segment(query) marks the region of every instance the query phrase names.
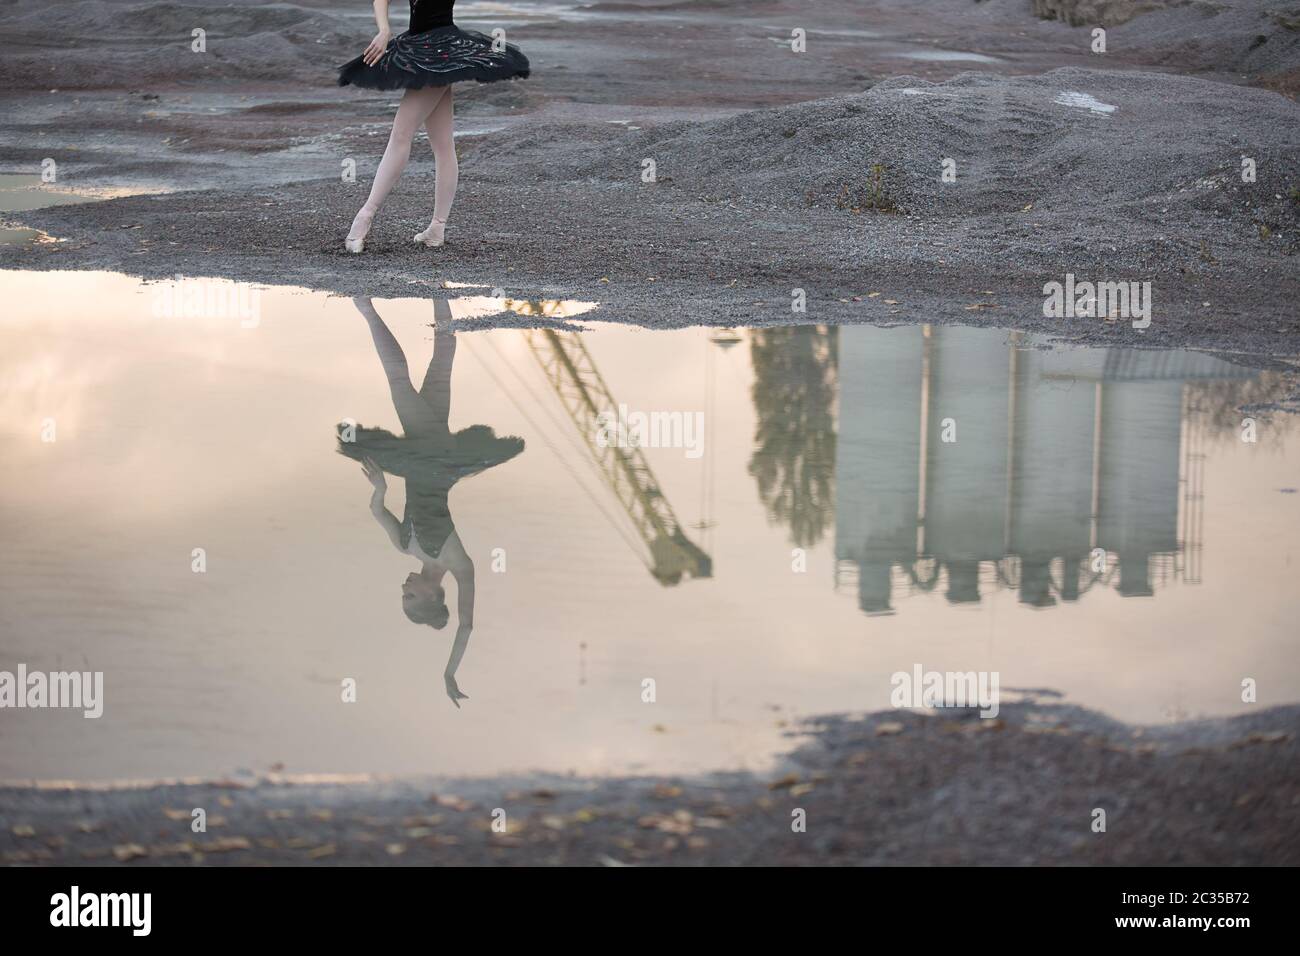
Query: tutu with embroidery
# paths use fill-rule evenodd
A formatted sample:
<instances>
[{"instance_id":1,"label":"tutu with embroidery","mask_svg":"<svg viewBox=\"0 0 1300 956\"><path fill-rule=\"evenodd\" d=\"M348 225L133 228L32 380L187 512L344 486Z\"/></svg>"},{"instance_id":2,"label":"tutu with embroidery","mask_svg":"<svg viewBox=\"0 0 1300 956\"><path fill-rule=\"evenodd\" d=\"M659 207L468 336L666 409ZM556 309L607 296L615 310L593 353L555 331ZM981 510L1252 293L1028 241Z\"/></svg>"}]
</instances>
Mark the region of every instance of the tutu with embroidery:
<instances>
[{"instance_id":1,"label":"tutu with embroidery","mask_svg":"<svg viewBox=\"0 0 1300 956\"><path fill-rule=\"evenodd\" d=\"M385 51L373 65L367 65L360 55L340 68L337 84L384 90L440 86L467 80L486 82L530 76L529 60L516 45L496 42L490 37L475 31L462 30L452 22L452 10L455 0L410 0L411 18L409 30L390 39Z\"/></svg>"}]
</instances>

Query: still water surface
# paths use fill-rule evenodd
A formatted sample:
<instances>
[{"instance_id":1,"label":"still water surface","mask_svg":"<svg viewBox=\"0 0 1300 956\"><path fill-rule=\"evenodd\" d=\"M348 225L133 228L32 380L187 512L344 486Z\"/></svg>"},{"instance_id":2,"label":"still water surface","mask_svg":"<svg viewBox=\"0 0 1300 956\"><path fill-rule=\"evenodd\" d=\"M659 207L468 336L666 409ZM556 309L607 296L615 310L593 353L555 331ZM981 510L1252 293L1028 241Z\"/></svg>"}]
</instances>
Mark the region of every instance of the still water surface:
<instances>
[{"instance_id":1,"label":"still water surface","mask_svg":"<svg viewBox=\"0 0 1300 956\"><path fill-rule=\"evenodd\" d=\"M1003 688L1044 688L1128 722L1241 713L1240 680L1257 678L1264 705L1300 700L1293 555L1300 512L1294 431L1261 421L1257 443L1241 442L1238 403L1276 388L1266 374L1201 353L1052 348L1032 335L946 327L650 331L595 322L611 308L571 302L500 302L475 289L413 289L412 299L357 301L285 289L217 296L187 316L185 288L105 274L0 273L0 432L0 668L103 670L105 716L86 721L79 712L8 710L0 714L0 778L102 779L285 768L288 772L676 771L765 766L799 716L888 707L891 674L900 670L998 670ZM458 627L454 577L444 578L450 621L440 630L407 617L421 551L474 573L473 629L455 679L466 698L453 707L442 678ZM675 411L704 430L642 453L599 445L592 415L623 404L626 414ZM386 525L360 463L339 452L339 422L419 437L428 444L367 445L387 470ZM583 318L587 332L474 329L503 309ZM356 703L340 700L344 679L356 680ZM644 679L655 680L656 702L642 702Z\"/></svg>"}]
</instances>

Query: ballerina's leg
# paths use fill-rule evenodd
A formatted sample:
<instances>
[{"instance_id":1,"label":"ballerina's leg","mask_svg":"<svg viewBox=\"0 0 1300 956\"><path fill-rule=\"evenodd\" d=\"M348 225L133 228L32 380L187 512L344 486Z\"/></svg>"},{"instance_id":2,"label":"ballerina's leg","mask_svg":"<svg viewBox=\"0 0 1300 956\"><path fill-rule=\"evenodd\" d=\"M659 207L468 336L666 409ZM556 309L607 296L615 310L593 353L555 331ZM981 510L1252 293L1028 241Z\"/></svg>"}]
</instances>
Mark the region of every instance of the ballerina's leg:
<instances>
[{"instance_id":1,"label":"ballerina's leg","mask_svg":"<svg viewBox=\"0 0 1300 956\"><path fill-rule=\"evenodd\" d=\"M452 87L448 85L425 121L425 128L436 161L435 199L433 217L428 228L415 238L431 245L442 244L445 225L453 204L458 184L458 164L454 139L454 116Z\"/></svg>"},{"instance_id":2,"label":"ballerina's leg","mask_svg":"<svg viewBox=\"0 0 1300 956\"><path fill-rule=\"evenodd\" d=\"M435 433L445 426L445 419L440 423L435 413L415 389L410 379L408 362L399 342L368 300L353 300L366 320L389 386L391 399L405 434L414 437Z\"/></svg>"},{"instance_id":3,"label":"ballerina's leg","mask_svg":"<svg viewBox=\"0 0 1300 956\"><path fill-rule=\"evenodd\" d=\"M427 87L422 89L407 89L399 105L387 146L379 164L369 196L354 220L348 235L349 242L364 239L369 230L374 217L391 190L400 178L409 158L413 138L439 101L443 88Z\"/></svg>"},{"instance_id":4,"label":"ballerina's leg","mask_svg":"<svg viewBox=\"0 0 1300 956\"><path fill-rule=\"evenodd\" d=\"M448 426L451 395L451 377L454 364L457 343L455 334L444 325L442 328L435 327L435 349L426 372L419 394L429 409L432 419L440 424L444 428Z\"/></svg>"}]
</instances>

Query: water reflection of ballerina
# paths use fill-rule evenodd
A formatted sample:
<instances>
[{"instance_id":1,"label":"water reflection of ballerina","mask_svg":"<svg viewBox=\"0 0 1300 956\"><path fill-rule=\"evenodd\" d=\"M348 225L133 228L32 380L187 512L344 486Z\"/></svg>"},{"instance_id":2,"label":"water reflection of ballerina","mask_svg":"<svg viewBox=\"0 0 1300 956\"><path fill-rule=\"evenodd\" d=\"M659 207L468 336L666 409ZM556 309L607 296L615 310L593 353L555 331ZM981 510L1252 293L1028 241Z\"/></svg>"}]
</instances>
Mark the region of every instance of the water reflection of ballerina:
<instances>
[{"instance_id":1,"label":"water reflection of ballerina","mask_svg":"<svg viewBox=\"0 0 1300 956\"><path fill-rule=\"evenodd\" d=\"M456 347L455 334L445 328L451 312L446 299L435 299L435 350L419 392L413 386L404 352L367 297L353 302L366 319L387 378L393 403L403 430L402 438L384 429L356 426L352 442L341 427L338 452L360 462L373 488L370 510L398 550L420 561L421 569L408 575L402 587L402 608L410 621L442 629L450 618L442 580L449 571L457 585L458 626L444 674L447 695L458 706L464 695L454 679L472 631L474 602L474 566L457 532L449 510L449 493L456 482L513 458L525 448L522 438L497 436L487 425L474 425L454 433L449 430L450 382ZM386 473L405 479L406 503L401 522L385 505Z\"/></svg>"}]
</instances>

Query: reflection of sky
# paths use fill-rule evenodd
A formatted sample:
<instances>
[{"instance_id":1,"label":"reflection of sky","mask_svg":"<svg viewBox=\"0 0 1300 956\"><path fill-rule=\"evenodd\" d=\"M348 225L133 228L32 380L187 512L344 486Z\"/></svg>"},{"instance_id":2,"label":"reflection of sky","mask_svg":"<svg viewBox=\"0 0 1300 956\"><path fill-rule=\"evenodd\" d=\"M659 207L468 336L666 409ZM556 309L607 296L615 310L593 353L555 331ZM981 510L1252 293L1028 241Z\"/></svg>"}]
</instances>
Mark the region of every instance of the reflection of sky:
<instances>
[{"instance_id":1,"label":"reflection of sky","mask_svg":"<svg viewBox=\"0 0 1300 956\"><path fill-rule=\"evenodd\" d=\"M413 563L393 550L367 511L369 488L356 465L333 452L333 424L346 417L393 428L397 424L365 323L348 300L289 290L263 291L259 326L241 329L237 318L155 319L150 287L104 273L0 274L9 309L0 322L0 669L84 667L106 671L106 716L93 722L69 712L6 711L0 739L0 778L204 773L284 762L290 771L488 772L532 767L589 771L754 765L782 743L778 721L793 714L886 707L892 671L999 669L1003 687L1052 687L1121 719L1158 722L1171 713L1238 713L1240 678L1257 677L1263 705L1300 698L1293 623L1299 609L1289 564L1299 500L1276 489L1295 486L1293 448L1224 442L1206 448L1202 584L1171 583L1150 598L1122 599L1111 585L1045 612L1022 606L1012 588L988 589L979 604L952 607L939 594L896 595L897 615L864 617L853 589L835 593L836 525L808 553L808 573L793 574L787 528L769 524L748 471L755 425L748 341L723 352L705 332L599 327L584 340L613 394L636 410L710 410L703 460L662 448L648 453L667 498L713 557L714 578L661 588L615 528L617 515L518 330L461 333L453 383L452 428L482 423L527 440L522 456L456 487L451 498L457 529L479 568L475 631L458 680L471 699L457 712L443 696L440 677L452 633L411 625L400 612L399 587ZM377 301L419 378L432 350L430 301ZM852 328L841 331L841 380L845 361L880 332ZM358 679L359 703L339 703L341 678ZM208 574L190 573L192 548L207 548ZM658 703L640 703L642 678L657 679ZM55 417L59 440L41 444L40 422ZM491 573L491 550L506 551L507 573ZM714 529L692 530L709 498ZM452 312L466 318L487 305L468 301Z\"/></svg>"}]
</instances>

